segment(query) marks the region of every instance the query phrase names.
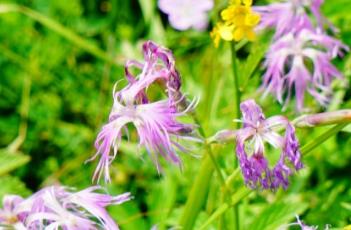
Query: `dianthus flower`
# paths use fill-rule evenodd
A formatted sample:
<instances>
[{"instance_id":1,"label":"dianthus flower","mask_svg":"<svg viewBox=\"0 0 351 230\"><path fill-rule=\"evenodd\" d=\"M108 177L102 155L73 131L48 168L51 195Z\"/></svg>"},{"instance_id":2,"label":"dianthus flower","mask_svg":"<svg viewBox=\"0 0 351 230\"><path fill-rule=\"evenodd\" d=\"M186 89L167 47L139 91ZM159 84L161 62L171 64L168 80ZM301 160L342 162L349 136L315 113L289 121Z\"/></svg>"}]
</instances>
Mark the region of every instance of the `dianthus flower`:
<instances>
[{"instance_id":1,"label":"dianthus flower","mask_svg":"<svg viewBox=\"0 0 351 230\"><path fill-rule=\"evenodd\" d=\"M61 186L53 186L42 189L27 199L13 195L5 195L3 203L4 207L0 212L0 226L11 227L17 230L34 229L65 229L69 230L88 229L96 230L100 229L115 230L119 229L115 222L109 215L106 209L107 206L120 204L131 199L130 194L126 193L118 196L112 196L95 192L96 190L100 190L101 186L95 186L78 192L74 192Z\"/></svg>"},{"instance_id":2,"label":"dianthus flower","mask_svg":"<svg viewBox=\"0 0 351 230\"><path fill-rule=\"evenodd\" d=\"M254 100L248 100L241 103L240 108L243 115L242 120L243 124L243 128L237 131L236 138L236 152L246 185L252 188L257 188L270 189L274 190L280 187L287 188L289 183L288 178L293 172L302 168L301 157L298 141L295 134L295 130L292 124L284 116L274 116L266 119L260 107L256 104ZM281 150L280 158L272 169L269 163L265 156L265 147L264 142L268 142L272 146ZM280 136L275 129L285 129L285 133L284 137Z\"/></svg>"},{"instance_id":3,"label":"dianthus flower","mask_svg":"<svg viewBox=\"0 0 351 230\"><path fill-rule=\"evenodd\" d=\"M275 33L275 38L278 38L288 33L296 33L304 29L315 30L315 26L313 25L313 21L310 16L309 12L316 18L317 26L318 30L324 31L325 24L327 26L335 32L337 31L335 27L323 16L320 9L322 4L323 4L324 0L287 0L277 3L273 3L269 5L265 6L255 6L254 9L256 11L261 15L261 22L258 27L260 29L269 28L273 28L277 31Z\"/></svg>"},{"instance_id":4,"label":"dianthus flower","mask_svg":"<svg viewBox=\"0 0 351 230\"><path fill-rule=\"evenodd\" d=\"M214 28L210 35L214 40L215 46L218 47L219 41L219 37L227 41L239 41L246 38L250 41L254 41L256 36L254 30L255 26L259 23L260 19L260 15L255 12L251 10L252 0L235 0L225 9L221 13L223 23L218 23Z\"/></svg>"},{"instance_id":5,"label":"dianthus flower","mask_svg":"<svg viewBox=\"0 0 351 230\"><path fill-rule=\"evenodd\" d=\"M180 91L181 83L180 75L175 66L175 60L171 51L163 47L162 47L151 41L146 41L143 45L144 64L135 60L127 60L125 67L125 74L128 81L129 85L123 89L124 99L127 100L135 100L139 103L148 103L149 101L146 95L145 90L152 84L156 82L163 85L171 102L175 102L184 98ZM141 72L136 77L132 74L130 69L132 66Z\"/></svg>"},{"instance_id":6,"label":"dianthus flower","mask_svg":"<svg viewBox=\"0 0 351 230\"><path fill-rule=\"evenodd\" d=\"M0 211L0 228L1 230L1 226L12 226L15 230L19 230L26 229L25 225L23 223L24 218L23 214L21 217L19 210L18 211L18 206L23 200L23 198L19 196L15 195L5 195L3 198L3 207Z\"/></svg>"},{"instance_id":7,"label":"dianthus flower","mask_svg":"<svg viewBox=\"0 0 351 230\"><path fill-rule=\"evenodd\" d=\"M263 87L265 91L273 94L281 104L285 99L288 103L292 91L295 91L296 97L296 108L300 112L303 108L305 92L311 94L321 105L325 106L329 102L332 92L331 87L332 79L337 78L342 79L342 75L332 63L331 60L336 57L342 55L342 50L348 50L347 46L343 45L340 41L320 32L318 33L307 30L303 30L296 34L290 33L275 41L271 46L266 56L265 65L267 70L263 77Z\"/></svg>"},{"instance_id":8,"label":"dianthus flower","mask_svg":"<svg viewBox=\"0 0 351 230\"><path fill-rule=\"evenodd\" d=\"M208 24L208 17L207 13L213 8L213 0L195 0L191 1L187 0L159 0L158 5L161 11L168 15L168 19L171 26L178 30L186 30L192 28L201 31L207 28Z\"/></svg>"},{"instance_id":9,"label":"dianthus flower","mask_svg":"<svg viewBox=\"0 0 351 230\"><path fill-rule=\"evenodd\" d=\"M179 144L179 140L184 139L189 139L196 140L191 136L194 126L190 124L184 124L178 121L178 117L185 115L188 111L194 108L196 101L188 104L184 96L180 91L181 84L179 74L175 68L173 55L170 51L150 41L144 44L144 63L133 61L127 62L125 71L129 84L124 88L119 91L113 90L113 95L114 103L109 118L109 123L103 126L101 131L98 135L95 144L97 152L92 159L100 155L100 160L94 174L93 178L99 180L103 173L106 182L110 182L109 167L116 156L122 139L122 134L128 134L127 124L132 124L136 129L139 139L139 145L145 148L159 171L160 169L159 160L159 156L163 157L167 160L180 166L181 161L177 154L177 150L184 152L186 148ZM157 82L161 82L165 87L168 98L158 101L152 101L147 97L146 90L148 87ZM139 68L142 72L137 76L133 76L128 68L132 66Z\"/></svg>"}]
</instances>

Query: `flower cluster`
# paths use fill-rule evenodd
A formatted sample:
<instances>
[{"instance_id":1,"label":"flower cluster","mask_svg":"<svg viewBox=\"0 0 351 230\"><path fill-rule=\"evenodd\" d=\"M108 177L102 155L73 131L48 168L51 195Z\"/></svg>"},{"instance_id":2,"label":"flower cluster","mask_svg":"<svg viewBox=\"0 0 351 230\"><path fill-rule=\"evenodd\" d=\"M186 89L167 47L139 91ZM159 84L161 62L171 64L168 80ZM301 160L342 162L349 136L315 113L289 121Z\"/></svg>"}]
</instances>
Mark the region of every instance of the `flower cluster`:
<instances>
[{"instance_id":1,"label":"flower cluster","mask_svg":"<svg viewBox=\"0 0 351 230\"><path fill-rule=\"evenodd\" d=\"M25 230L26 229L65 229L69 230L88 229L96 229L118 230L119 228L107 212L106 207L110 205L117 205L125 202L131 199L130 193L126 193L116 196L112 196L96 192L96 190L100 190L101 186L95 186L76 192L61 186L52 186L41 190L26 199L16 195L6 195L3 199L3 207L0 211L0 226L11 229Z\"/></svg>"},{"instance_id":2,"label":"flower cluster","mask_svg":"<svg viewBox=\"0 0 351 230\"><path fill-rule=\"evenodd\" d=\"M255 12L251 10L252 0L235 0L225 9L221 13L221 17L224 23L220 22L216 25L211 33L211 37L213 38L215 46L218 47L219 43L221 39L228 41L239 41L246 38L252 42L256 36L254 30L255 26L259 23L260 19L260 15Z\"/></svg>"},{"instance_id":3,"label":"flower cluster","mask_svg":"<svg viewBox=\"0 0 351 230\"><path fill-rule=\"evenodd\" d=\"M114 103L109 118L108 124L104 125L96 140L95 145L97 152L92 159L101 156L93 178L99 180L103 172L105 180L110 182L109 167L113 160L116 156L124 133L128 136L127 124L133 124L139 137L139 145L145 148L159 171L160 167L158 157L160 155L170 162L180 165L181 161L177 154L177 149L184 152L188 149L178 143L180 139L185 139L198 140L192 136L194 126L190 124L183 124L176 119L192 110L196 103L196 101L188 103L184 95L180 92L181 82L179 74L175 67L174 57L170 51L148 40L143 46L144 58L144 63L136 61L128 61L125 68L126 77L128 81L128 85L119 91L113 90L113 95ZM167 95L166 99L159 101L150 101L146 91L149 86L158 83L164 88ZM134 67L142 71L136 76L132 75L130 68Z\"/></svg>"},{"instance_id":4,"label":"flower cluster","mask_svg":"<svg viewBox=\"0 0 351 230\"><path fill-rule=\"evenodd\" d=\"M197 0L193 1L185 0L159 0L158 5L161 11L168 15L168 19L171 26L178 30L186 30L192 28L201 31L207 28L208 24L208 19L207 12L213 8L213 0Z\"/></svg>"},{"instance_id":5,"label":"flower cluster","mask_svg":"<svg viewBox=\"0 0 351 230\"><path fill-rule=\"evenodd\" d=\"M265 66L267 70L263 77L263 87L266 93L272 93L280 103L288 102L293 91L296 93L296 108L299 112L303 109L305 94L307 92L319 102L323 107L327 105L332 95L331 84L334 78L342 79L342 75L332 63L332 59L343 55L343 51L347 51L349 48L336 39L328 35L325 29L325 24L334 31L337 31L326 18L321 14L320 8L323 2L322 0L287 0L281 3L276 3L266 6L258 6L253 9L261 14L262 18L259 28L275 28L275 33L274 40L266 56ZM311 17L314 17L318 25L314 25Z\"/></svg>"},{"instance_id":6,"label":"flower cluster","mask_svg":"<svg viewBox=\"0 0 351 230\"><path fill-rule=\"evenodd\" d=\"M292 124L284 116L274 116L266 119L260 107L252 100L248 100L241 103L240 108L243 115L242 121L243 123L243 128L237 131L236 144L236 151L245 182L250 188L257 188L270 189L274 190L280 187L286 189L289 183L288 178L293 172L302 168L301 157L298 140L295 135L295 130ZM281 154L279 159L272 169L270 168L269 163L264 154L264 142L268 142L272 147L281 149ZM285 129L285 133L284 137L278 134L277 129Z\"/></svg>"}]
</instances>

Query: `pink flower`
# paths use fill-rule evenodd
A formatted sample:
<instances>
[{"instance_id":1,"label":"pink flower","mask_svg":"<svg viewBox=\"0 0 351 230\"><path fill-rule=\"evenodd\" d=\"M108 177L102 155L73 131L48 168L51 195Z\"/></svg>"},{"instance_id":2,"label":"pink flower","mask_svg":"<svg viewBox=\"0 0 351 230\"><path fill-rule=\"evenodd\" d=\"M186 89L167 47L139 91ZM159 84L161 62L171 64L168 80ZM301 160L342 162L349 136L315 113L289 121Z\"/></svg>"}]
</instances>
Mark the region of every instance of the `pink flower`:
<instances>
[{"instance_id":1,"label":"pink flower","mask_svg":"<svg viewBox=\"0 0 351 230\"><path fill-rule=\"evenodd\" d=\"M118 196L112 196L95 192L96 190L100 190L101 186L96 186L77 192L73 192L61 186L53 186L42 189L27 199L12 195L5 196L4 201L4 208L0 212L0 225L8 226L18 230L25 229L65 229L69 230L90 229L95 230L99 229L118 230L118 227L106 210L106 206L120 204L131 199L130 194L126 193Z\"/></svg>"},{"instance_id":2,"label":"pink flower","mask_svg":"<svg viewBox=\"0 0 351 230\"><path fill-rule=\"evenodd\" d=\"M240 107L243 115L242 121L244 127L236 132L236 152L245 182L250 188L257 188L270 189L274 190L280 187L287 188L289 183L288 178L293 172L302 168L301 157L298 141L295 134L295 130L291 123L283 116L274 116L266 119L260 107L256 104L254 100L248 100L241 103ZM281 149L281 154L279 159L273 168L270 168L267 158L265 156L265 147L264 142L268 142L272 147ZM275 130L285 128L285 133L284 137L280 136Z\"/></svg>"},{"instance_id":3,"label":"pink flower","mask_svg":"<svg viewBox=\"0 0 351 230\"><path fill-rule=\"evenodd\" d=\"M334 78L342 79L342 75L332 63L332 59L339 55L342 55L342 50L348 50L347 46L343 45L340 41L320 32L316 33L309 30L303 30L296 34L290 33L275 41L271 46L266 56L265 65L267 69L263 77L263 83L262 87L266 93L272 93L280 103L287 103L291 96L293 90L296 96L296 107L300 112L303 108L305 93L307 92L317 100L321 105L326 106L329 101L332 94L331 85ZM307 63L312 63L308 68Z\"/></svg>"},{"instance_id":4,"label":"pink flower","mask_svg":"<svg viewBox=\"0 0 351 230\"><path fill-rule=\"evenodd\" d=\"M314 31L315 27L311 18L312 15L316 18L318 30L323 31L324 29L324 25L326 25L330 28L336 32L337 30L322 14L320 8L324 1L325 0L287 0L277 3L273 3L269 5L265 6L257 6L253 9L258 12L261 16L261 22L259 26L260 29L273 28L276 30L275 35L276 39L288 33L297 33L303 30L310 30ZM311 16L308 12L312 12Z\"/></svg>"},{"instance_id":5,"label":"pink flower","mask_svg":"<svg viewBox=\"0 0 351 230\"><path fill-rule=\"evenodd\" d=\"M168 95L171 102L177 101L183 97L180 91L181 83L180 75L175 66L175 60L171 51L151 41L146 41L143 45L144 62L140 62L135 60L128 60L125 66L125 74L129 84L124 90L124 100L137 100L138 103L146 103L150 100L147 99L145 90L157 81L162 83ZM132 74L130 69L132 66L141 72L136 76Z\"/></svg>"},{"instance_id":6,"label":"pink flower","mask_svg":"<svg viewBox=\"0 0 351 230\"><path fill-rule=\"evenodd\" d=\"M179 166L181 162L176 150L185 152L186 148L179 144L179 139L185 139L198 140L192 137L194 126L190 124L184 124L178 121L178 118L184 115L190 110L195 109L196 101L188 104L185 97L180 91L181 83L179 74L175 67L175 62L172 53L168 50L155 44L149 40L143 45L144 57L144 63L136 61L128 61L125 69L126 77L129 83L126 87L117 92L116 87L113 91L114 104L111 110L108 124L104 125L96 140L95 145L97 152L91 159L92 160L100 156L100 160L93 176L93 180L99 180L103 173L106 182L110 182L109 167L116 156L124 133L128 137L128 131L127 124L132 124L136 129L139 139L139 145L145 148L159 171L160 169L158 158L161 156ZM151 85L160 82L164 86L167 98L159 101L151 102L146 93L147 88ZM131 75L130 67L135 67L142 72L136 76Z\"/></svg>"},{"instance_id":7,"label":"pink flower","mask_svg":"<svg viewBox=\"0 0 351 230\"><path fill-rule=\"evenodd\" d=\"M192 28L200 31L206 29L208 22L208 17L207 12L213 8L213 0L191 0L193 1L185 0L159 0L158 5L161 11L168 15L169 22L173 28L180 30L186 30Z\"/></svg>"}]
</instances>

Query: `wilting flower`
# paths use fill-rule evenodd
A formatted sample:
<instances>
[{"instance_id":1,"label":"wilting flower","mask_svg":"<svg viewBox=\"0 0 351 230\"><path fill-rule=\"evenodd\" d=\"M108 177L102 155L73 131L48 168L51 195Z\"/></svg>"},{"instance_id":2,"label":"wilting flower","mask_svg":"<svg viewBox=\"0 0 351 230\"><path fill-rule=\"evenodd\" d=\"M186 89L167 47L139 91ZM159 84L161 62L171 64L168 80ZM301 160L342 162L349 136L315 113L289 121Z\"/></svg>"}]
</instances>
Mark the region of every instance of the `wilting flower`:
<instances>
[{"instance_id":1,"label":"wilting flower","mask_svg":"<svg viewBox=\"0 0 351 230\"><path fill-rule=\"evenodd\" d=\"M194 108L196 101L188 104L184 96L180 91L181 84L179 74L175 68L173 55L168 50L149 41L144 44L144 57L145 63L134 61L128 61L125 70L129 85L117 92L114 88L113 95L114 103L109 118L109 123L104 125L96 140L95 145L97 152L92 159L100 155L100 159L93 178L99 180L102 174L104 174L105 181L110 181L109 166L116 157L121 141L123 133L128 137L128 131L127 124L132 124L136 129L139 139L139 146L144 146L159 171L160 167L158 159L161 155L167 160L176 164L180 165L181 162L176 150L184 151L188 150L178 143L180 139L196 139L190 136L193 131L193 125L180 123L177 119L185 114ZM146 91L148 87L156 82L165 85L165 89L168 97L163 100L152 102L147 96ZM141 70L141 74L134 76L128 68L133 66Z\"/></svg>"},{"instance_id":2,"label":"wilting flower","mask_svg":"<svg viewBox=\"0 0 351 230\"><path fill-rule=\"evenodd\" d=\"M131 199L130 194L126 193L118 196L112 196L95 192L96 190L100 190L101 186L96 186L77 192L72 191L60 186L53 186L42 189L28 198L24 199L18 196L8 195L4 197L4 206L2 210L0 208L0 226L11 227L18 230L31 229L65 229L69 230L88 229L100 229L115 230L119 229L106 210L106 206L120 204Z\"/></svg>"},{"instance_id":3,"label":"wilting flower","mask_svg":"<svg viewBox=\"0 0 351 230\"><path fill-rule=\"evenodd\" d=\"M152 84L156 82L159 82L164 85L169 98L172 103L184 98L180 91L181 83L181 78L175 66L175 62L174 57L171 51L163 47L158 45L151 41L148 41L143 44L144 64L135 60L128 60L125 66L125 74L129 84L123 91L123 99L132 101L137 100L138 103L146 103L149 101L144 91ZM130 67L134 67L142 72L135 77L131 72Z\"/></svg>"},{"instance_id":4,"label":"wilting flower","mask_svg":"<svg viewBox=\"0 0 351 230\"><path fill-rule=\"evenodd\" d=\"M206 29L208 22L208 17L207 12L213 8L213 0L196 0L192 1L186 0L159 0L158 5L162 12L168 15L168 19L172 27L179 30L186 30L192 28L200 31Z\"/></svg>"},{"instance_id":5,"label":"wilting flower","mask_svg":"<svg viewBox=\"0 0 351 230\"><path fill-rule=\"evenodd\" d=\"M243 123L243 128L237 131L236 138L236 151L237 155L245 182L250 188L257 188L270 189L274 190L280 187L287 188L289 183L288 178L293 172L302 168L301 155L299 148L299 144L295 134L295 130L291 123L284 116L274 116L266 119L260 107L256 104L254 100L248 100L241 103L240 108L243 115L242 121ZM268 142L272 146L281 150L280 158L273 168L269 168L269 163L265 155L265 142ZM277 133L276 129L285 129L285 135L283 137Z\"/></svg>"},{"instance_id":6,"label":"wilting flower","mask_svg":"<svg viewBox=\"0 0 351 230\"><path fill-rule=\"evenodd\" d=\"M265 66L267 70L263 77L263 89L267 92L272 93L277 99L281 103L289 101L292 91L295 91L296 99L296 104L297 110L301 111L303 108L305 92L311 94L321 105L325 106L329 101L332 94L331 85L333 79L336 78L342 79L342 75L332 63L332 59L342 55L342 50L348 50L348 47L344 45L339 41L325 34L314 32L307 30L303 30L296 34L290 33L275 41L271 46L266 56Z\"/></svg>"},{"instance_id":7,"label":"wilting flower","mask_svg":"<svg viewBox=\"0 0 351 230\"><path fill-rule=\"evenodd\" d=\"M265 6L255 6L254 9L256 11L261 15L261 22L258 27L258 28L262 29L267 28L273 28L276 30L275 37L276 39L288 33L296 33L302 30L306 29L314 31L315 27L308 12L311 12L314 17L316 18L318 30L323 30L325 25L326 25L333 30L337 31L335 27L323 16L320 9L322 4L323 4L324 0L286 0L279 3L273 3L269 5Z\"/></svg>"},{"instance_id":8,"label":"wilting flower","mask_svg":"<svg viewBox=\"0 0 351 230\"><path fill-rule=\"evenodd\" d=\"M251 10L252 0L234 0L233 3L221 12L221 16L224 23L220 22L215 26L210 35L214 41L216 47L218 47L220 39L221 38L227 41L239 41L246 38L250 41L255 40L256 35L254 31L255 26L259 23L260 19L260 15L255 12Z\"/></svg>"}]
</instances>

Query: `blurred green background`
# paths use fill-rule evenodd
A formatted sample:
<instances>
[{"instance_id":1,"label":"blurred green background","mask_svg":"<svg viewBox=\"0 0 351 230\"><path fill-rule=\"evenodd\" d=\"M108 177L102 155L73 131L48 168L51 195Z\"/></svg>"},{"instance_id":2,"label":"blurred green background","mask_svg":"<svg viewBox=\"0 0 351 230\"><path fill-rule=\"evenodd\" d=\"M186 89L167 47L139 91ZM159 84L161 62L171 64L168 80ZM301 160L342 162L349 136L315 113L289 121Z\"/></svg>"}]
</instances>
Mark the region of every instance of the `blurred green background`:
<instances>
[{"instance_id":1,"label":"blurred green background","mask_svg":"<svg viewBox=\"0 0 351 230\"><path fill-rule=\"evenodd\" d=\"M208 32L189 31L181 32L173 30L167 23L167 17L158 11L155 0L62 0L58 1L38 0L21 0L16 1L0 1L0 148L0 198L9 193L27 196L44 186L59 183L81 189L91 185L91 178L97 162L83 163L95 153L93 142L102 125L106 122L112 102L111 92L114 83L124 77L123 64L126 59L142 59L141 46L144 41L151 39L173 50L183 82L183 93L202 98L196 111L208 136L221 129L235 127L232 121L234 112L230 51L228 43L215 50ZM323 226L328 223L335 227L341 227L351 223L351 126L319 147L304 159L305 168L294 178L287 192L259 192L251 195L240 204L241 222L243 229L274 229L280 225L294 221L294 215L298 213L307 224ZM125 142L111 169L112 181L107 190L113 194L129 191L135 196L134 200L117 207L110 207L111 214L118 222L122 229L148 229L155 224L168 227L176 225L201 160L188 154L182 154L183 170L163 162L164 173L159 174L146 154L137 150L137 140L135 136L131 142ZM281 113L280 105L271 97L262 100L257 90L263 70L254 68L263 56L269 42L269 35L263 35L254 43L246 45L239 53L241 86L245 88L244 99L255 98L262 106L267 116ZM339 38L351 46L351 17L348 0L326 1L322 11L340 30ZM213 177L205 209L196 222L198 227L218 207L220 187L216 176ZM335 82L335 97L327 110L350 108L351 102L350 86ZM215 146L223 172L229 175L234 169L234 156L233 145ZM298 131L301 144L306 143L327 129L327 127ZM351 59L348 53L345 58L334 61L349 81L351 73ZM226 5L226 1L216 1L216 7L210 14L212 25L217 21L219 10ZM310 98L307 104L314 111L323 111ZM284 114L294 119L294 103ZM193 153L201 157L203 149L198 145ZM8 2L18 5L9 7ZM267 4L264 0L256 4ZM211 229L217 229L214 223Z\"/></svg>"}]
</instances>

